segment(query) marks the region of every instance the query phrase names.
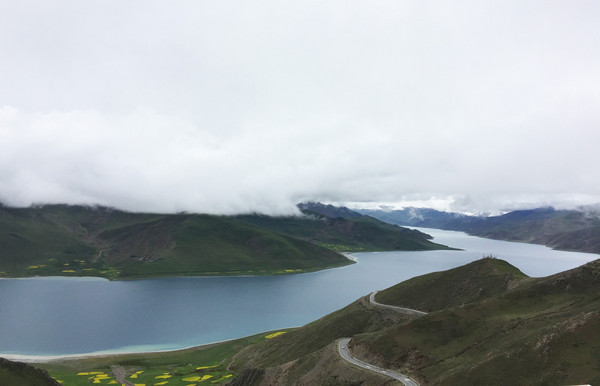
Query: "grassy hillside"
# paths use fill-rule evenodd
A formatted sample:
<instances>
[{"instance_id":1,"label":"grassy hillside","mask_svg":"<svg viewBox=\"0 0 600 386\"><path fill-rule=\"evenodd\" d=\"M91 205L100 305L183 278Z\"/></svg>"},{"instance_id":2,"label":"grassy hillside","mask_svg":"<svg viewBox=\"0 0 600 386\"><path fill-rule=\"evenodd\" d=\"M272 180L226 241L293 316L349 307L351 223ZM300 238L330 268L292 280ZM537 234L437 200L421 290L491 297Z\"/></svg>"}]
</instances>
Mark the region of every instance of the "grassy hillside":
<instances>
[{"instance_id":1,"label":"grassy hillside","mask_svg":"<svg viewBox=\"0 0 600 386\"><path fill-rule=\"evenodd\" d=\"M217 216L194 214L151 214L129 213L108 208L58 205L24 208L0 208L0 276L9 277L49 275L98 276L115 279L138 278L154 276L266 274L281 274L312 271L352 263L337 252L404 249L414 250L444 248L427 240L426 235L366 218L348 220L320 218L313 216L280 217L252 216Z\"/></svg>"},{"instance_id":2,"label":"grassy hillside","mask_svg":"<svg viewBox=\"0 0 600 386\"><path fill-rule=\"evenodd\" d=\"M411 308L428 312L455 307L485 299L502 293L527 276L519 270L505 261L491 258L485 258L454 269L430 274L413 278L377 293L376 300L381 303Z\"/></svg>"},{"instance_id":3,"label":"grassy hillside","mask_svg":"<svg viewBox=\"0 0 600 386\"><path fill-rule=\"evenodd\" d=\"M560 232L537 237L534 241L540 243L550 246L556 249L587 252L600 253L600 226L592 226L592 227L576 230Z\"/></svg>"},{"instance_id":4,"label":"grassy hillside","mask_svg":"<svg viewBox=\"0 0 600 386\"><path fill-rule=\"evenodd\" d=\"M473 384L519 384L523 385L600 383L600 311L600 260L579 268L546 278L517 280L508 289L463 306L445 308L409 323L359 337L355 340L356 350L383 366L406 369L428 384L452 385Z\"/></svg>"},{"instance_id":5,"label":"grassy hillside","mask_svg":"<svg viewBox=\"0 0 600 386\"><path fill-rule=\"evenodd\" d=\"M482 259L457 269L421 276L379 293L376 300L386 303L413 306L434 311L423 317L412 318L395 315L393 311L372 308L362 299L348 307L287 335L276 342L267 342L245 352L250 367L266 367L266 374L282 374L282 384L298 384L296 380L325 378L343 380L343 370L347 365L336 362L329 366L321 367L319 375L303 363L319 364L329 351L334 349L334 340L341 335L354 336L351 345L354 355L370 363L407 373L424 384L456 385L473 384L567 384L598 383L600 379L600 287L600 260L561 274L539 279L528 278L506 262L494 259Z\"/></svg>"},{"instance_id":6,"label":"grassy hillside","mask_svg":"<svg viewBox=\"0 0 600 386\"><path fill-rule=\"evenodd\" d=\"M347 264L347 259L331 250L294 238L244 223L230 217L182 214L178 215L133 214L110 209L62 206L47 206L27 209L2 208L0 216L0 271L6 276L59 275L89 275L113 278L127 278L155 276L235 274L245 273L266 274L307 271Z\"/></svg>"},{"instance_id":7,"label":"grassy hillside","mask_svg":"<svg viewBox=\"0 0 600 386\"><path fill-rule=\"evenodd\" d=\"M128 275L134 276L168 274L173 275L206 274L273 273L291 271L309 271L327 267L343 265L347 262L339 255L331 251L308 242L243 223L231 218L202 215L184 215L175 217L169 216L148 223L129 225L100 233L99 237L116 247L105 250L106 260L110 265L118 267Z\"/></svg>"},{"instance_id":8,"label":"grassy hillside","mask_svg":"<svg viewBox=\"0 0 600 386\"><path fill-rule=\"evenodd\" d=\"M399 323L412 320L414 317L389 312L371 305L366 296L344 308L283 336L276 341L264 343L264 348L258 348L255 352L246 354L251 358L254 365L265 366L292 361L299 357L321 349L339 338L388 329ZM464 288L475 287L482 283L492 289L494 294L502 292L508 288L504 285L507 275L514 275L514 281L527 277L505 261L494 259L482 259L456 269L420 276L378 293L377 301L386 304L408 306L414 305L414 309L434 309L440 307L440 295L457 305L471 302L474 297L473 291L465 291ZM420 299L412 300L413 295ZM472 277L473 273L481 277Z\"/></svg>"},{"instance_id":9,"label":"grassy hillside","mask_svg":"<svg viewBox=\"0 0 600 386\"><path fill-rule=\"evenodd\" d=\"M418 231L384 223L372 217L330 218L314 213L308 213L310 216L278 218L263 216L240 216L239 218L247 222L263 228L299 238L334 250L350 252L367 251L416 250L451 249L446 246L440 245L429 241L431 236Z\"/></svg>"}]
</instances>

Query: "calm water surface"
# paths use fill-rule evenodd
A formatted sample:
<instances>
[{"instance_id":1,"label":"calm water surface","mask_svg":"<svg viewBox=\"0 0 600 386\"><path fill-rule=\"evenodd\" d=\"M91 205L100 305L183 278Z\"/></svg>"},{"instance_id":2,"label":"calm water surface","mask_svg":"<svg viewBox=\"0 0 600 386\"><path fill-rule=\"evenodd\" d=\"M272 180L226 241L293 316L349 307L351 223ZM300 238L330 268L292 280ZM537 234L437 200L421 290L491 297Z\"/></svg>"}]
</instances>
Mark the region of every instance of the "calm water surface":
<instances>
[{"instance_id":1,"label":"calm water surface","mask_svg":"<svg viewBox=\"0 0 600 386\"><path fill-rule=\"evenodd\" d=\"M268 277L219 277L173 278L115 282L93 278L40 278L0 280L0 353L7 355L45 356L79 354L97 352L131 352L181 348L241 337L265 331L306 324L344 306L374 290L383 289L414 276L455 267L490 254L508 261L530 276L545 276L575 267L600 257L594 254L554 251L542 246L482 239L457 232L421 229L435 237L436 242L463 249L464 251L388 252L353 254L359 263L350 266L307 274Z\"/></svg>"}]
</instances>

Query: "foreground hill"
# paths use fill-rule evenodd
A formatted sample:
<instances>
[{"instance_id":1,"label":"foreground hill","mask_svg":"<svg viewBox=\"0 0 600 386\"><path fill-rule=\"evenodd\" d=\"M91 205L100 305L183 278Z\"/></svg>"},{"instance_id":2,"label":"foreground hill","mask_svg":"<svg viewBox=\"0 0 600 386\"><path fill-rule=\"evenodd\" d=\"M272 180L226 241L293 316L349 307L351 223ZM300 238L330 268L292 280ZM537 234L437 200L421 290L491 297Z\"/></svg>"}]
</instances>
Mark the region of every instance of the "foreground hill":
<instances>
[{"instance_id":1,"label":"foreground hill","mask_svg":"<svg viewBox=\"0 0 600 386\"><path fill-rule=\"evenodd\" d=\"M470 384L513 384L528 385L551 384L597 384L600 380L600 363L597 355L600 345L600 260L582 267L546 278L521 280L510 284L506 292L458 307L445 308L409 323L358 337L355 341L355 350L367 358L386 367L402 368L429 384L453 385Z\"/></svg>"},{"instance_id":2,"label":"foreground hill","mask_svg":"<svg viewBox=\"0 0 600 386\"><path fill-rule=\"evenodd\" d=\"M57 386L61 385L55 379L51 378L47 372L34 367L25 363L15 362L0 358L0 384L5 385L16 385Z\"/></svg>"},{"instance_id":3,"label":"foreground hill","mask_svg":"<svg viewBox=\"0 0 600 386\"><path fill-rule=\"evenodd\" d=\"M472 384L575 384L600 382L600 302L600 259L570 271L544 278L529 278L504 261L486 258L452 270L417 277L377 294L377 302L416 307L433 312L423 317L404 316L390 310L374 307L364 298L346 308L270 342L258 344L240 354L238 360L250 368L259 368L265 371L260 384L269 384L274 380L279 384L308 384L327 378L333 384L363 381L367 384L388 384L378 375L366 373L361 376L348 372L349 365L336 357L335 340L342 337L353 337L350 345L353 355L369 363L406 373L423 384L457 385Z\"/></svg>"},{"instance_id":4,"label":"foreground hill","mask_svg":"<svg viewBox=\"0 0 600 386\"><path fill-rule=\"evenodd\" d=\"M379 210L360 210L359 212L393 224L461 231L477 236L503 240L516 241L542 244L556 249L596 253L600 253L600 216L597 210L590 209L574 210L558 210L548 207L529 210L522 210L510 212L500 216L484 217L445 212L423 208L407 208L400 210L385 211Z\"/></svg>"},{"instance_id":5,"label":"foreground hill","mask_svg":"<svg viewBox=\"0 0 600 386\"><path fill-rule=\"evenodd\" d=\"M361 359L367 359L372 363L388 365L379 360L372 359L379 356L363 348L366 337L375 337L388 330L411 324L417 318L374 306L365 297L343 309L299 329L288 333L274 341L256 345L240 354L238 358L240 362L246 361L245 367L266 369L262 384L267 384L277 378L277 384L310 384L321 378L327 378L334 384L344 384L353 380L375 385L387 384L390 380L385 377L367 372L349 375L348 371L349 365L337 355L336 340L343 337L353 337L353 346L359 338L362 343L361 349L364 354ZM448 302L449 306L483 300L506 292L512 283L524 279L525 275L504 261L493 259L485 259L451 270L417 277L377 294L377 302L389 301L391 297L398 300L390 304L407 301L426 310L434 310L445 308L444 302ZM377 347L377 349L395 352L394 346ZM410 375L417 379L422 379L419 374L411 369ZM404 364L392 367L407 372ZM432 329L432 338L437 333ZM354 354L362 354L355 349ZM440 302L440 294L443 298Z\"/></svg>"},{"instance_id":6,"label":"foreground hill","mask_svg":"<svg viewBox=\"0 0 600 386\"><path fill-rule=\"evenodd\" d=\"M244 216L217 216L194 214L161 214L129 213L109 208L59 205L23 208L0 207L0 276L68 275L79 276L98 276L112 278L136 278L154 276L201 275L277 274L310 271L352 263L335 251L440 249L446 247L427 241L427 235L384 223L371 218L349 219L332 219L310 215L292 217Z\"/></svg>"},{"instance_id":7,"label":"foreground hill","mask_svg":"<svg viewBox=\"0 0 600 386\"><path fill-rule=\"evenodd\" d=\"M600 259L578 268L545 278L528 278L516 268L501 260L485 258L451 270L425 275L408 280L376 294L376 302L415 306L432 312L422 317L407 315L372 304L367 296L338 311L303 327L275 333L267 333L230 342L169 353L137 354L71 361L40 365L57 378L73 380L72 385L87 384L87 379L76 374L82 371L110 372L111 365L123 369L128 374L139 374L139 381L150 382L160 376L171 376L175 385L182 379L202 378L210 375L218 383L233 385L384 385L399 384L390 378L351 365L339 356L336 342L342 337L352 337L349 346L352 355L368 363L408 374L422 385L509 384L529 385L552 384L598 384L600 378Z\"/></svg>"}]
</instances>

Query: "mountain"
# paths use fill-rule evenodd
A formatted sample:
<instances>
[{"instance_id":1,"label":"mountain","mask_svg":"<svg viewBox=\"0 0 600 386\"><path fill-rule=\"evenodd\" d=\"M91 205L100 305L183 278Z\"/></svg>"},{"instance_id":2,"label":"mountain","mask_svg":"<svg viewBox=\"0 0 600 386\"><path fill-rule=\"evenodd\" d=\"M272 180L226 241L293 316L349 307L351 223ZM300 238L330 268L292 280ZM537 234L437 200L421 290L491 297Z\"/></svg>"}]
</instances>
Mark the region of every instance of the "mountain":
<instances>
[{"instance_id":1,"label":"mountain","mask_svg":"<svg viewBox=\"0 0 600 386\"><path fill-rule=\"evenodd\" d=\"M309 271L349 264L349 260L337 252L341 251L406 250L443 249L447 247L430 242L425 234L385 223L370 217L358 215L354 218L338 218L332 219L311 213L299 216L273 217L256 215L236 216L217 216L197 214L165 214L131 213L110 208L60 205L48 205L28 208L0 207L0 276L68 275L79 276L97 276L120 279L160 276L201 275L278 274Z\"/></svg>"},{"instance_id":2,"label":"mountain","mask_svg":"<svg viewBox=\"0 0 600 386\"><path fill-rule=\"evenodd\" d=\"M389 224L369 216L363 216L344 207L335 207L318 203L306 203L298 205L304 216L277 217L250 215L236 217L254 225L276 232L305 240L341 252L408 250L450 249L449 248L429 241L432 237L426 233Z\"/></svg>"},{"instance_id":3,"label":"mountain","mask_svg":"<svg viewBox=\"0 0 600 386\"><path fill-rule=\"evenodd\" d=\"M556 233L537 238L536 241L555 248L555 249L590 252L595 253L600 253L600 226L594 226L585 229L561 232Z\"/></svg>"},{"instance_id":4,"label":"mountain","mask_svg":"<svg viewBox=\"0 0 600 386\"><path fill-rule=\"evenodd\" d=\"M360 214L368 215L389 223L408 226L425 227L443 229L462 227L466 227L473 224L477 224L484 219L476 216L469 216L459 213L438 211L438 210L427 208L419 208L409 207L399 210L358 210Z\"/></svg>"},{"instance_id":5,"label":"mountain","mask_svg":"<svg viewBox=\"0 0 600 386\"><path fill-rule=\"evenodd\" d=\"M441 385L488 384L518 384L523 385L600 383L600 363L597 355L600 343L600 259L579 268L545 278L528 278L513 266L501 260L485 258L455 269L416 277L377 294L377 302L417 307L431 311L427 316L412 317L374 306L365 298L306 326L269 341L261 342L242 350L236 358L237 370L242 373L251 369L263 371L258 384L302 385L307 384L387 384L389 378L359 370L341 360L336 350L336 340L343 337L352 337L350 344L352 355L368 363L406 373L423 384Z\"/></svg>"},{"instance_id":6,"label":"mountain","mask_svg":"<svg viewBox=\"0 0 600 386\"><path fill-rule=\"evenodd\" d=\"M355 339L355 349L366 354L384 367L403 367L429 384L532 384L567 384L596 383L600 381L600 369L596 354L600 346L600 260L576 269L541 279L508 280L506 291L462 306L445 308L409 323Z\"/></svg>"},{"instance_id":7,"label":"mountain","mask_svg":"<svg viewBox=\"0 0 600 386\"><path fill-rule=\"evenodd\" d=\"M471 216L455 213L442 212L431 209L419 208L407 208L400 210L387 211L377 210L360 210L359 212L393 224L461 231L477 236L503 240L525 242L541 244L557 249L596 253L600 253L600 216L597 211L569 210L557 210L551 207L545 207L528 210L520 210L511 212L498 216L487 217Z\"/></svg>"}]
</instances>

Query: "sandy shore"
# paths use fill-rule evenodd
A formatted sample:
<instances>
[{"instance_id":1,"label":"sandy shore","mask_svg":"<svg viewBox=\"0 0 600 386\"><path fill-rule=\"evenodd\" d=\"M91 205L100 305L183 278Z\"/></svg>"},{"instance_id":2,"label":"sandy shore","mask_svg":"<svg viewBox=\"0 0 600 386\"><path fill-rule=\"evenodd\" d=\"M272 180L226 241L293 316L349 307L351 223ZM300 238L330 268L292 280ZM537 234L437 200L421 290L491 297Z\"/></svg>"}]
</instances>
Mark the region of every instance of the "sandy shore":
<instances>
[{"instance_id":1,"label":"sandy shore","mask_svg":"<svg viewBox=\"0 0 600 386\"><path fill-rule=\"evenodd\" d=\"M190 349L201 349L210 346L230 341L236 339L232 339L196 346L192 346L183 348L171 349L163 349L139 351L133 349L129 351L127 349L121 350L95 352L80 354L48 355L49 356L37 355L5 354L0 352L0 357L10 360L29 363L46 363L62 361L76 360L92 358L109 357L125 355L164 353L182 351Z\"/></svg>"},{"instance_id":2,"label":"sandy shore","mask_svg":"<svg viewBox=\"0 0 600 386\"><path fill-rule=\"evenodd\" d=\"M183 351L193 349L201 349L220 344L263 334L267 335L275 331L295 329L300 326L294 327L286 327L275 330L263 332L242 337L223 340L204 344L196 346L191 346L182 348L170 349L140 350L136 350L132 348L123 348L122 350L104 351L95 352L80 354L48 355L49 356L39 355L27 355L4 353L0 353L0 357L13 361L29 363L46 363L85 359L91 358L110 357L125 355L164 353Z\"/></svg>"}]
</instances>

